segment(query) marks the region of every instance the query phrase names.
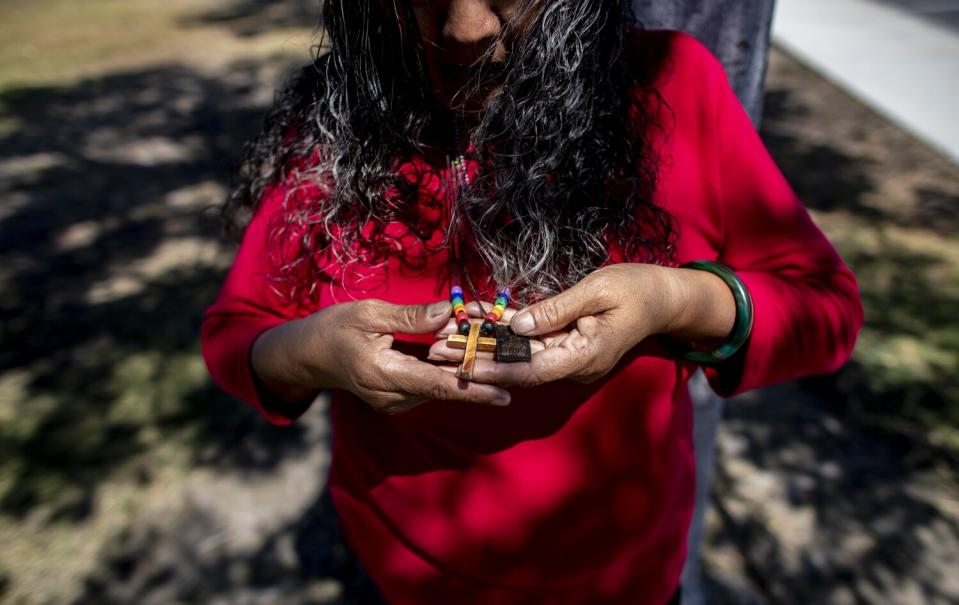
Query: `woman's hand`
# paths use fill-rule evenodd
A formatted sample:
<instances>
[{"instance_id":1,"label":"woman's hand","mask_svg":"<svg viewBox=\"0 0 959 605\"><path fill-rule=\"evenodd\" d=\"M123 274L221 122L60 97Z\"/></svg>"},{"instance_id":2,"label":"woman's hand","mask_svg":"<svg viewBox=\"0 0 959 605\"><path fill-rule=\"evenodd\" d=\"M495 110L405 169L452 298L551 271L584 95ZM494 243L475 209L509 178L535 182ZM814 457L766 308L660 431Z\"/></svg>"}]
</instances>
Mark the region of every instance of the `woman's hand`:
<instances>
[{"instance_id":1,"label":"woman's hand","mask_svg":"<svg viewBox=\"0 0 959 605\"><path fill-rule=\"evenodd\" d=\"M665 333L684 338L706 340L724 337L731 330L735 315L735 304L727 286L718 278L705 272L629 263L606 266L592 273L568 290L513 314L508 320L516 333L539 338L533 341L533 354L529 363L497 363L487 358L478 358L473 373L473 381L504 386L530 387L561 379L592 382L607 374L631 348L652 334ZM431 348L431 358L455 362L461 359L464 352L446 347L444 341Z\"/></svg>"},{"instance_id":2,"label":"woman's hand","mask_svg":"<svg viewBox=\"0 0 959 605\"><path fill-rule=\"evenodd\" d=\"M389 414L404 412L428 400L459 401L503 406L509 404L509 394L505 389L491 385L465 382L449 372L392 348L394 333L434 333L446 324L452 310L448 302L410 306L393 305L376 299L334 305L303 319L289 322L267 331L254 342L251 359L256 376L271 393L285 401L300 401L326 388L338 388L352 392L378 411Z\"/></svg>"}]
</instances>

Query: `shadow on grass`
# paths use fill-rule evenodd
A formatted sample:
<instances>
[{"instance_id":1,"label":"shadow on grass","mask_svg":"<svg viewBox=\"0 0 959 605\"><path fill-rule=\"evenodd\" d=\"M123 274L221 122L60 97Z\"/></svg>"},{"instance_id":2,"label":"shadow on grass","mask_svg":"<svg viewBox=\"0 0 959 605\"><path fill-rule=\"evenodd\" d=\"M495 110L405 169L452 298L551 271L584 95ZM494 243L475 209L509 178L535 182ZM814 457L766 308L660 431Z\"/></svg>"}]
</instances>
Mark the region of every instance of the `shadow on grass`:
<instances>
[{"instance_id":1,"label":"shadow on grass","mask_svg":"<svg viewBox=\"0 0 959 605\"><path fill-rule=\"evenodd\" d=\"M130 528L117 538L102 555L97 572L87 578L82 595L74 601L75 605L163 603L281 603L293 605L321 604L386 605L377 590L344 542L329 495L318 499L294 522L264 537L254 552L239 555L205 550L197 546L208 540L210 527L217 527L217 521L194 509L178 516L175 535L158 527Z\"/></svg>"},{"instance_id":2,"label":"shadow on grass","mask_svg":"<svg viewBox=\"0 0 959 605\"><path fill-rule=\"evenodd\" d=\"M879 178L896 178L880 160L851 153L842 141L826 146L804 130L814 123L821 129L849 118L850 108L837 109L841 118L824 114L832 99L821 97L822 107L806 107L788 84L769 90L762 135L771 153L799 195L810 208L844 216L843 257L857 275L866 311L865 341L861 341L853 360L835 375L808 379L746 395L730 401L724 421L726 451L721 452L714 497L719 519L712 541L717 548L728 547L741 556L749 579L771 603L870 603L903 600L925 603L951 602L958 594L955 586L942 581L956 561L950 554L959 544L959 523L939 507L936 494L955 494L956 448L935 443L930 437L935 428L959 426L956 356L940 356L941 351L959 350L959 292L942 282L950 269L949 252L908 245L886 234L886 227L927 229L933 238L948 233L956 218L947 189L926 188L912 192L917 205L895 216L865 201L880 188ZM896 341L910 343L897 364L887 364L884 357ZM874 115L862 123L861 128L889 128ZM836 103L855 103L840 95ZM920 374L904 368L929 368ZM954 478L942 489L943 476Z\"/></svg>"},{"instance_id":3,"label":"shadow on grass","mask_svg":"<svg viewBox=\"0 0 959 605\"><path fill-rule=\"evenodd\" d=\"M811 141L802 129L811 119L824 120L824 115L813 116L787 86L768 92L762 136L777 162L807 207L825 212L837 211L852 219L836 228L837 245L858 279L866 313L863 341L853 358L860 363L837 375L834 384L866 414L897 416L927 430L938 426L959 428L959 336L959 275L952 264L955 252L944 247L957 245L944 238L941 251L924 244L938 237L953 238L959 225L959 197L950 191L959 190L955 183L942 183L941 187L922 185L902 196L895 216L864 201L879 189L878 179L893 180L904 176L931 153L912 141L913 149L902 149L895 166L845 151L842 140L831 148ZM858 128L878 132L890 128L882 118L862 108L846 109L841 120L857 119ZM902 346L899 364L887 360L894 346ZM911 240L888 229L912 229ZM855 102L847 98L838 101L855 106Z\"/></svg>"},{"instance_id":4,"label":"shadow on grass","mask_svg":"<svg viewBox=\"0 0 959 605\"><path fill-rule=\"evenodd\" d=\"M290 66L279 60L235 63L218 76L174 66L113 75L72 86L19 89L0 93L0 117L18 125L0 138L0 271L4 294L0 302L0 376L11 387L1 391L0 410L12 419L0 425L0 514L35 526L78 523L109 512L95 510L97 491L110 479L132 480L146 488L162 464L155 451L173 446L186 452L188 466L206 466L241 478L267 474L306 449L328 446L311 442L302 426L278 428L265 423L248 407L224 395L209 380L199 356L199 327L202 311L216 298L229 257L214 208L222 199L239 150L258 128L270 93ZM108 541L77 603L208 602L241 594L287 594L293 604L301 597L279 589L300 590L312 579L326 578L329 590L353 603L375 603L378 595L344 544L325 496L287 526L263 537L256 552L241 557L207 550L204 543L223 526L205 508L187 507L171 526L147 518ZM279 552L293 544L294 567L283 566ZM0 572L0 592L9 589L13 569Z\"/></svg>"},{"instance_id":5,"label":"shadow on grass","mask_svg":"<svg viewBox=\"0 0 959 605\"><path fill-rule=\"evenodd\" d=\"M321 6L320 0L287 0L280 2L273 0L235 0L224 8L211 11L189 19L184 25L221 25L227 27L237 35L246 37L258 35L269 29L315 27L320 22Z\"/></svg>"},{"instance_id":6,"label":"shadow on grass","mask_svg":"<svg viewBox=\"0 0 959 605\"><path fill-rule=\"evenodd\" d=\"M947 234L956 234L959 230L959 195L950 193L941 189L930 187L922 187L917 190L918 202L916 211L918 224L923 227Z\"/></svg>"},{"instance_id":7,"label":"shadow on grass","mask_svg":"<svg viewBox=\"0 0 959 605\"><path fill-rule=\"evenodd\" d=\"M831 399L814 383L803 381L748 395L730 402L724 428L734 436L735 458L749 461L746 469L722 463L717 474L714 499L719 517L718 532L711 538L718 546L729 545L742 555L749 577L772 603L877 603L877 595L887 594L896 603L905 595L921 594L918 603L950 602L955 596L954 588L942 583L942 575L953 563L935 548L947 553L958 543L959 525L936 506L936 501L927 494L934 467L941 462L937 452L883 430L861 426L841 395ZM782 535L790 535L789 545L782 543ZM775 486L763 482L774 475Z\"/></svg>"},{"instance_id":8,"label":"shadow on grass","mask_svg":"<svg viewBox=\"0 0 959 605\"><path fill-rule=\"evenodd\" d=\"M16 416L0 428L0 461L5 487L0 499L0 513L22 517L41 503L54 507L52 518L83 519L98 485L142 451L176 437L194 449L197 460L270 469L283 450L297 447L298 429L266 429L250 411L221 395L207 381L198 354L198 326L203 309L212 302L221 283L225 252L218 246L219 226L210 206L219 202L238 149L258 125L263 109L255 93L277 78L278 65L240 63L218 79L177 66L115 75L65 88L34 88L0 93L0 113L20 124L13 133L0 137L0 212L0 272L4 293L0 306L0 372L16 384L3 407L16 406Z\"/></svg>"},{"instance_id":9,"label":"shadow on grass","mask_svg":"<svg viewBox=\"0 0 959 605\"><path fill-rule=\"evenodd\" d=\"M812 143L796 137L791 125L795 120L809 120L809 110L794 100L788 89L768 90L764 102L764 119L761 133L763 140L797 194L809 208L826 211L843 210L854 213L858 217L870 222L878 222L885 217L877 210L861 204L862 197L873 189L874 185L868 171L871 166L870 160L851 156L834 146Z\"/></svg>"}]
</instances>

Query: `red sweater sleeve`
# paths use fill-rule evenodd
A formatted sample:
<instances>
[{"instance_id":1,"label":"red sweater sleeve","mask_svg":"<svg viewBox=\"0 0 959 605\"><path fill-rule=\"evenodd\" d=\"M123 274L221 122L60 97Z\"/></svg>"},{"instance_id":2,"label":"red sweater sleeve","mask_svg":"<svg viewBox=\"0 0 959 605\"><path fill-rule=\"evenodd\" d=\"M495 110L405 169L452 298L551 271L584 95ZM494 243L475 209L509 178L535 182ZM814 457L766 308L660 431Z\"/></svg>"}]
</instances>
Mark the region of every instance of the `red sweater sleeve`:
<instances>
[{"instance_id":1,"label":"red sweater sleeve","mask_svg":"<svg viewBox=\"0 0 959 605\"><path fill-rule=\"evenodd\" d=\"M287 189L275 187L266 191L259 207L246 230L239 249L216 301L205 311L201 331L201 344L204 361L215 382L226 392L252 405L272 423L284 425L291 423L308 408L309 402L293 406L266 401L258 389L250 363L250 350L257 337L266 330L297 317L297 310L272 288L269 278L271 267L267 244L268 232L271 222L282 207Z\"/></svg>"},{"instance_id":2,"label":"red sweater sleeve","mask_svg":"<svg viewBox=\"0 0 959 605\"><path fill-rule=\"evenodd\" d=\"M747 285L754 302L754 327L744 350L720 366L706 368L706 374L715 391L726 396L801 376L835 371L850 357L864 317L856 279L815 224L773 160L728 83L720 63L704 48L715 106L720 193L718 197L724 232L719 260L734 269Z\"/></svg>"}]
</instances>

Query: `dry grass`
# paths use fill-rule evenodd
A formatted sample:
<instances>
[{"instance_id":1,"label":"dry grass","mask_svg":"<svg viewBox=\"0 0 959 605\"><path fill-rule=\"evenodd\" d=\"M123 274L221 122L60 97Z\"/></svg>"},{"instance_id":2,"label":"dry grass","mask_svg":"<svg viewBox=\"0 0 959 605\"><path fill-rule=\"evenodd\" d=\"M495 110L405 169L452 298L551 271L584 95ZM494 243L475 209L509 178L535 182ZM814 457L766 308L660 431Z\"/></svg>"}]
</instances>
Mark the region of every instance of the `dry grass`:
<instances>
[{"instance_id":1,"label":"dry grass","mask_svg":"<svg viewBox=\"0 0 959 605\"><path fill-rule=\"evenodd\" d=\"M242 58L261 58L270 54L283 53L306 58L311 44L312 23L306 21L299 27L271 28L258 35L239 36L229 28L215 22L203 22L202 17L218 9L227 9L235 3L225 0L198 2L194 0L98 0L79 2L75 0L6 0L0 6L0 90L47 84L66 85L108 73L167 63L179 63L216 69Z\"/></svg>"}]
</instances>

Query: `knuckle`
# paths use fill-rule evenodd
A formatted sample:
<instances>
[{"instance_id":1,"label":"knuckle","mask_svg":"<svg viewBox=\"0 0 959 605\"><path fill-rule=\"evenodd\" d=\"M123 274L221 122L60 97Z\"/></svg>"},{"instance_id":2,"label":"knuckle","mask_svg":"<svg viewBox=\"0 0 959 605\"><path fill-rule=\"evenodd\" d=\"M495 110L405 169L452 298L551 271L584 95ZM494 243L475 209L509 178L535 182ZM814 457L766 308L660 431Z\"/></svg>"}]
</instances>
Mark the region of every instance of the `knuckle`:
<instances>
[{"instance_id":1,"label":"knuckle","mask_svg":"<svg viewBox=\"0 0 959 605\"><path fill-rule=\"evenodd\" d=\"M430 385L426 390L426 396L433 400L444 400L449 399L449 390L445 384L438 382Z\"/></svg>"},{"instance_id":2,"label":"knuckle","mask_svg":"<svg viewBox=\"0 0 959 605\"><path fill-rule=\"evenodd\" d=\"M378 316L380 311L378 301L370 299L364 299L366 300L357 301L354 308L357 318L366 323Z\"/></svg>"},{"instance_id":3,"label":"knuckle","mask_svg":"<svg viewBox=\"0 0 959 605\"><path fill-rule=\"evenodd\" d=\"M403 413L409 410L409 406L399 403L392 403L394 404L389 404L382 407L378 411L384 415L391 416L395 416Z\"/></svg>"},{"instance_id":4,"label":"knuckle","mask_svg":"<svg viewBox=\"0 0 959 605\"><path fill-rule=\"evenodd\" d=\"M374 393L365 397L364 396L365 401L376 411L380 413L386 413L386 409L390 406L390 402L385 395L378 393Z\"/></svg>"},{"instance_id":5,"label":"knuckle","mask_svg":"<svg viewBox=\"0 0 959 605\"><path fill-rule=\"evenodd\" d=\"M382 391L376 392L365 398L368 404L379 414L390 416L400 414L414 407L409 401L395 393Z\"/></svg>"},{"instance_id":6,"label":"knuckle","mask_svg":"<svg viewBox=\"0 0 959 605\"><path fill-rule=\"evenodd\" d=\"M371 389L376 386L375 381L376 374L368 364L360 364L354 371L354 382L359 386L363 388Z\"/></svg>"},{"instance_id":7,"label":"knuckle","mask_svg":"<svg viewBox=\"0 0 959 605\"><path fill-rule=\"evenodd\" d=\"M593 347L590 340L581 337L579 338L571 338L566 344L572 351L575 355L577 359L584 359L591 360L595 357Z\"/></svg>"},{"instance_id":8,"label":"knuckle","mask_svg":"<svg viewBox=\"0 0 959 605\"><path fill-rule=\"evenodd\" d=\"M369 390L381 390L386 387L388 382L385 378L385 371L380 361L375 358L369 362L358 364L355 370L354 379L355 383L362 388Z\"/></svg>"},{"instance_id":9,"label":"knuckle","mask_svg":"<svg viewBox=\"0 0 959 605\"><path fill-rule=\"evenodd\" d=\"M542 377L539 372L530 371L522 374L516 381L521 388L530 388L539 385L543 383Z\"/></svg>"},{"instance_id":10,"label":"knuckle","mask_svg":"<svg viewBox=\"0 0 959 605\"><path fill-rule=\"evenodd\" d=\"M598 357L591 359L584 364L579 373L582 375L592 375L605 373L612 366L609 362L605 357Z\"/></svg>"},{"instance_id":11,"label":"knuckle","mask_svg":"<svg viewBox=\"0 0 959 605\"><path fill-rule=\"evenodd\" d=\"M591 356L587 358L579 369L578 373L582 375L595 373L601 371L605 365L605 361L602 356Z\"/></svg>"},{"instance_id":12,"label":"knuckle","mask_svg":"<svg viewBox=\"0 0 959 605\"><path fill-rule=\"evenodd\" d=\"M525 377L519 380L517 386L520 386L522 388L532 388L540 385L544 382L537 377L530 376L529 377Z\"/></svg>"},{"instance_id":13,"label":"knuckle","mask_svg":"<svg viewBox=\"0 0 959 605\"><path fill-rule=\"evenodd\" d=\"M601 373L591 373L587 374L573 378L576 382L583 384L591 384L597 381L605 375Z\"/></svg>"},{"instance_id":14,"label":"knuckle","mask_svg":"<svg viewBox=\"0 0 959 605\"><path fill-rule=\"evenodd\" d=\"M591 286L593 292L596 299L604 303L614 302L618 295L613 283L608 279L596 279L596 283Z\"/></svg>"},{"instance_id":15,"label":"knuckle","mask_svg":"<svg viewBox=\"0 0 959 605\"><path fill-rule=\"evenodd\" d=\"M608 373L615 365L617 360L614 356L607 354L602 354L595 357L588 362L583 369L582 374L587 377L592 377L588 382L593 382Z\"/></svg>"},{"instance_id":16,"label":"knuckle","mask_svg":"<svg viewBox=\"0 0 959 605\"><path fill-rule=\"evenodd\" d=\"M563 320L564 309L564 305L555 298L542 301L539 311L539 315L546 324L552 327L558 327L565 324Z\"/></svg>"},{"instance_id":17,"label":"knuckle","mask_svg":"<svg viewBox=\"0 0 959 605\"><path fill-rule=\"evenodd\" d=\"M414 306L404 306L402 312L402 316L403 320L407 326L413 326L417 325L418 321L418 307Z\"/></svg>"},{"instance_id":18,"label":"knuckle","mask_svg":"<svg viewBox=\"0 0 959 605\"><path fill-rule=\"evenodd\" d=\"M376 304L374 300L370 299L365 299L354 302L354 308L361 314L373 312L373 308Z\"/></svg>"},{"instance_id":19,"label":"knuckle","mask_svg":"<svg viewBox=\"0 0 959 605\"><path fill-rule=\"evenodd\" d=\"M368 392L376 392L380 390L381 385L377 384L377 381L372 376L366 375L359 375L355 377L353 382L357 389Z\"/></svg>"}]
</instances>

